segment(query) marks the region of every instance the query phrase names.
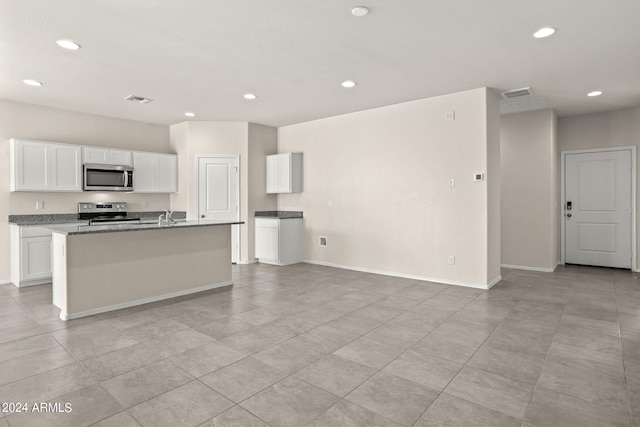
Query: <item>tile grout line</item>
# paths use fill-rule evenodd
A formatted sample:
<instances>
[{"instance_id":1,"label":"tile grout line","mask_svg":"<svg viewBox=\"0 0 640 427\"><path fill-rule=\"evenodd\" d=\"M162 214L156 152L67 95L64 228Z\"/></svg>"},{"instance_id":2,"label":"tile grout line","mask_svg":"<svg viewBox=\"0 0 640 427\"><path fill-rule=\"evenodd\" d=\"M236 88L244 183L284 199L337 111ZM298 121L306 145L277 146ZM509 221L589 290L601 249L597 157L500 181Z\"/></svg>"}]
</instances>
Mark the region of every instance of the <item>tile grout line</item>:
<instances>
[{"instance_id":1,"label":"tile grout line","mask_svg":"<svg viewBox=\"0 0 640 427\"><path fill-rule=\"evenodd\" d=\"M616 292L615 281L614 279L614 300L616 304L616 314L619 336L623 369L623 374L625 391L627 402L628 413L630 425L633 425L633 416L631 404L631 396L629 390L629 385L627 379L627 362L625 359L624 354L623 339L620 324L620 313L618 305L618 301L615 296Z\"/></svg>"},{"instance_id":2,"label":"tile grout line","mask_svg":"<svg viewBox=\"0 0 640 427\"><path fill-rule=\"evenodd\" d=\"M523 425L526 419L528 410L534 395L538 386L539 381L550 354L552 345L556 335L566 308L567 303L568 305L568 300L564 305L562 313L559 318L557 325L555 327L553 335L551 339L551 343L546 353L544 360L528 401L523 416L522 421ZM571 288L573 290L573 283ZM577 278L573 279L577 281Z\"/></svg>"},{"instance_id":3,"label":"tile grout line","mask_svg":"<svg viewBox=\"0 0 640 427\"><path fill-rule=\"evenodd\" d=\"M338 403L343 400L350 403L350 404L354 404L354 403L342 397L336 395L304 380L296 377L295 376L298 372L302 370L307 368L307 365L301 368L283 378L275 383L270 385L259 391L255 393L238 403L237 405L246 410L247 409L240 405L243 402L253 397L276 384L285 380L291 378L295 380L301 381L317 389L327 393L331 394L337 398L338 400L326 410L322 412L312 420L308 421L311 422L321 416ZM288 339L279 342L258 352L252 354L247 357L252 357L256 354L269 349L286 342L294 339L298 337L311 330L321 326L324 326L333 321L353 313L357 311L373 305L379 301L392 294L389 295L367 304L357 309L347 313L343 314L336 318L320 324L310 329L300 333ZM403 309L404 313L399 313L395 316L387 321L384 322L375 328L356 337L348 343L330 353L324 354L319 360L327 357L331 355L335 357L340 357L333 354L340 349L348 345L374 331L391 321L405 313L410 310L404 310ZM382 368L369 375L366 380L359 384L355 387L351 391L355 390L357 388L376 374L382 371ZM432 296L423 301L423 302L441 293L449 288L445 288ZM353 292L348 292L342 295L343 296ZM277 321L279 319L276 319L268 323ZM377 415L382 416L382 415L376 413ZM389 418L383 416L384 418L389 419ZM373 318L372 318L372 320L378 320ZM425 334L426 337L429 333ZM468 304L472 302L472 299ZM361 406L356 404L355 404L356 406ZM238 361L233 364L240 362ZM455 314L455 313L451 315L453 316ZM349 360L348 358L344 360ZM259 416L258 418L262 420ZM275 368L273 369L280 370ZM412 285L406 286L408 287ZM423 336L421 339L425 337ZM314 363L316 362L312 362L312 364ZM363 289L365 288L360 288ZM357 291L352 291L355 292ZM395 307L390 307L393 308ZM356 363L358 362L353 362ZM232 365L227 365L230 366ZM365 366L367 365L362 365Z\"/></svg>"},{"instance_id":4,"label":"tile grout line","mask_svg":"<svg viewBox=\"0 0 640 427\"><path fill-rule=\"evenodd\" d=\"M464 368L482 346L489 338L493 332L504 320L504 319L494 327L492 331L483 341L476 349L467 360L460 368L447 384L438 392L436 397L429 405L420 415L417 419L412 425L414 425L422 418L437 399L441 396L444 391ZM440 323L439 326L446 322L446 321L450 319L478 298L484 293L490 290L486 290L477 296L468 303L462 307L457 311ZM432 329L425 337L431 334L433 331ZM438 328L436 327L434 330Z\"/></svg>"}]
</instances>

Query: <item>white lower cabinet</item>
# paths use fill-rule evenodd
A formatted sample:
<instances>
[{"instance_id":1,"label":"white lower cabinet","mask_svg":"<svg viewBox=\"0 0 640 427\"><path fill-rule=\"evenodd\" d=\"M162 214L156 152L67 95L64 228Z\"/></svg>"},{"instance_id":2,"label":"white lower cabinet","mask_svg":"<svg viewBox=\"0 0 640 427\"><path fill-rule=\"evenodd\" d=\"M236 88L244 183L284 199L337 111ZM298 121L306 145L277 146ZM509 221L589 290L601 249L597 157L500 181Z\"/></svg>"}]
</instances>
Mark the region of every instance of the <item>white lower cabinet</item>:
<instances>
[{"instance_id":1,"label":"white lower cabinet","mask_svg":"<svg viewBox=\"0 0 640 427\"><path fill-rule=\"evenodd\" d=\"M302 262L302 246L301 242L302 230L302 218L290 218L284 219L265 217L259 217L255 219L255 257L262 263L278 265L283 266Z\"/></svg>"},{"instance_id":2,"label":"white lower cabinet","mask_svg":"<svg viewBox=\"0 0 640 427\"><path fill-rule=\"evenodd\" d=\"M52 232L44 228L36 226L19 226L11 224L11 279L14 284L19 287L50 283L52 279L52 254L51 250L52 238Z\"/></svg>"}]
</instances>

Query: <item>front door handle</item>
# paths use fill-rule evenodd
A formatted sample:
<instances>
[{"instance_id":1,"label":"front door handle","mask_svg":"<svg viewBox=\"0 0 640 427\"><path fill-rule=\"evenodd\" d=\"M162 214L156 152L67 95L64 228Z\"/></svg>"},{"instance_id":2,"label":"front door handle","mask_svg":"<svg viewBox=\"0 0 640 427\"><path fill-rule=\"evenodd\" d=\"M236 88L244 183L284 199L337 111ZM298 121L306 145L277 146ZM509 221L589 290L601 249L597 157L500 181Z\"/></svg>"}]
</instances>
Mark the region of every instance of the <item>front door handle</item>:
<instances>
[{"instance_id":1,"label":"front door handle","mask_svg":"<svg viewBox=\"0 0 640 427\"><path fill-rule=\"evenodd\" d=\"M572 217L572 214L571 213L567 213L567 217L570 218Z\"/></svg>"}]
</instances>

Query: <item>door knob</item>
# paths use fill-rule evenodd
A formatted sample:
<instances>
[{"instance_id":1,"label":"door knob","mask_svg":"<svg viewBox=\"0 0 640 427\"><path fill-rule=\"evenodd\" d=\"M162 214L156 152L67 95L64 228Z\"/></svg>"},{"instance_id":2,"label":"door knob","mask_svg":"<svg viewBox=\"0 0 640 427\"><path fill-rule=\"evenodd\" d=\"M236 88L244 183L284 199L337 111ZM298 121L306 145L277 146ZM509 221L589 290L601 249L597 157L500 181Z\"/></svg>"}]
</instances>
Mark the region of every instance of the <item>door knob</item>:
<instances>
[{"instance_id":1,"label":"door knob","mask_svg":"<svg viewBox=\"0 0 640 427\"><path fill-rule=\"evenodd\" d=\"M572 214L571 213L567 213L567 217L570 218L572 217Z\"/></svg>"},{"instance_id":2,"label":"door knob","mask_svg":"<svg viewBox=\"0 0 640 427\"><path fill-rule=\"evenodd\" d=\"M203 214L202 213L200 217L202 218L205 218L205 215Z\"/></svg>"}]
</instances>

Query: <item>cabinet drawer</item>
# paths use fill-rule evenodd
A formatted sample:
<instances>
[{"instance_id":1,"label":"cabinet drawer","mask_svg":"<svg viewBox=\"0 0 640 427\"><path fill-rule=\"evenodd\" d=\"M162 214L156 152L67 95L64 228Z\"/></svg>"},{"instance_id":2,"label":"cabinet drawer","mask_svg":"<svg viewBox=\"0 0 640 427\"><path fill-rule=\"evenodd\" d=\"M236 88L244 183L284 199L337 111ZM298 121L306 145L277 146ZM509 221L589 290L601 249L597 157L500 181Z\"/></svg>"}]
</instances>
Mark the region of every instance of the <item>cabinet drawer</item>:
<instances>
[{"instance_id":1,"label":"cabinet drawer","mask_svg":"<svg viewBox=\"0 0 640 427\"><path fill-rule=\"evenodd\" d=\"M32 237L47 236L51 236L52 234L53 233L49 230L45 228L41 227L27 227L23 226L21 227L20 228L20 237Z\"/></svg>"},{"instance_id":2,"label":"cabinet drawer","mask_svg":"<svg viewBox=\"0 0 640 427\"><path fill-rule=\"evenodd\" d=\"M279 228L279 219L275 218L257 218L256 217L255 222L256 227L273 228Z\"/></svg>"}]
</instances>

